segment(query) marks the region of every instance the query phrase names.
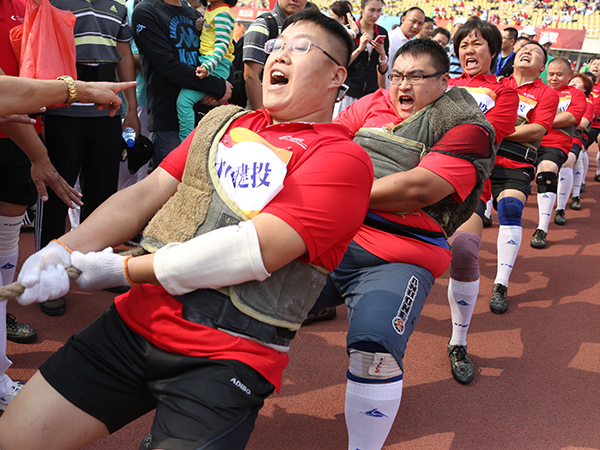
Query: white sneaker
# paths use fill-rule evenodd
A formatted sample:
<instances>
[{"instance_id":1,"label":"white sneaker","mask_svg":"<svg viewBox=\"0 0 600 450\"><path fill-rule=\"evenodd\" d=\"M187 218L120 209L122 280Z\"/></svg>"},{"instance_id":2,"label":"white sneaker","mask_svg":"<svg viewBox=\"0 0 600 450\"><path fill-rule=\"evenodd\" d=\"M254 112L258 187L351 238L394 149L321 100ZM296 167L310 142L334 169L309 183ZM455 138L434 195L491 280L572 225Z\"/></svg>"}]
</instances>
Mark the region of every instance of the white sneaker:
<instances>
[{"instance_id":1,"label":"white sneaker","mask_svg":"<svg viewBox=\"0 0 600 450\"><path fill-rule=\"evenodd\" d=\"M14 381L9 392L5 395L0 398L0 410L2 411L6 410L7 406L23 387L25 383L18 381Z\"/></svg>"}]
</instances>

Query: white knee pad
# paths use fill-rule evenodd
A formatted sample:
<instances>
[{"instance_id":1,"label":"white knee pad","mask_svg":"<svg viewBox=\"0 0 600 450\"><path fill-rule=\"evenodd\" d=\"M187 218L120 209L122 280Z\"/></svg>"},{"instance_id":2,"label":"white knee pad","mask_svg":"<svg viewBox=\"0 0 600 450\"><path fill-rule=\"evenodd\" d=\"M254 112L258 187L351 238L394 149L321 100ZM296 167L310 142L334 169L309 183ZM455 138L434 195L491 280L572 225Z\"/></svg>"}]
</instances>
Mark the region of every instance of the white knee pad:
<instances>
[{"instance_id":1,"label":"white knee pad","mask_svg":"<svg viewBox=\"0 0 600 450\"><path fill-rule=\"evenodd\" d=\"M18 251L18 247L19 235L22 222L23 222L24 214L19 216L14 217L0 216L0 255L12 255Z\"/></svg>"},{"instance_id":2,"label":"white knee pad","mask_svg":"<svg viewBox=\"0 0 600 450\"><path fill-rule=\"evenodd\" d=\"M349 372L354 376L361 379L376 380L380 382L396 379L402 375L402 369L392 354L388 353L383 353L377 352L375 353L363 351L351 348L349 351L350 355L349 362Z\"/></svg>"}]
</instances>

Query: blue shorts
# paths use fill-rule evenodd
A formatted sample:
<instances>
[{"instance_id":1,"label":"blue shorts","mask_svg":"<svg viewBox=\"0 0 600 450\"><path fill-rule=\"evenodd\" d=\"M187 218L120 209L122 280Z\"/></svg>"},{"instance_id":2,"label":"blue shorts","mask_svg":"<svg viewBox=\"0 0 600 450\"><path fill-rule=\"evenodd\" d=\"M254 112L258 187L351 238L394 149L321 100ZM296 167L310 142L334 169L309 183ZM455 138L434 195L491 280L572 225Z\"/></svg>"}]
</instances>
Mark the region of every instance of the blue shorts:
<instances>
[{"instance_id":1,"label":"blue shorts","mask_svg":"<svg viewBox=\"0 0 600 450\"><path fill-rule=\"evenodd\" d=\"M432 274L426 268L406 263L391 263L372 254L352 241L339 267L329 274L328 284L322 293L318 303L323 304L328 300L330 305L337 303L336 299L343 299L348 307L349 325L347 335L347 346L350 347L358 343L374 343L384 348L393 355L401 367L408 340L413 331L427 297L435 280Z\"/></svg>"}]
</instances>

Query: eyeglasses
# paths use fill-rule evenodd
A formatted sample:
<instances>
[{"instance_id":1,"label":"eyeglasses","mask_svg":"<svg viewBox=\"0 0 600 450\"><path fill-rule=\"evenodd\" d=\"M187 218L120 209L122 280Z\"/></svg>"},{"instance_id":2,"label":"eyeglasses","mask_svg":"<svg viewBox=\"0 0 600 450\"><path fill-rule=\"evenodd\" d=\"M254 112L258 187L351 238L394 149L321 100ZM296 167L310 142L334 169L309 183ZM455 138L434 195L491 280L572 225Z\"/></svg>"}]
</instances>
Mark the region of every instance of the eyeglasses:
<instances>
[{"instance_id":1,"label":"eyeglasses","mask_svg":"<svg viewBox=\"0 0 600 450\"><path fill-rule=\"evenodd\" d=\"M317 48L320 50L334 62L339 66L343 66L335 58L324 49L304 38L293 39L289 42L286 42L281 39L277 38L266 41L264 45L264 49L267 54L279 53L287 43L289 52L296 54L304 54L308 52L312 46Z\"/></svg>"},{"instance_id":2,"label":"eyeglasses","mask_svg":"<svg viewBox=\"0 0 600 450\"><path fill-rule=\"evenodd\" d=\"M419 74L405 75L397 73L392 73L388 75L388 80L389 78L391 84L397 85L401 85L406 78L409 84L413 85L422 83L425 79L429 78L438 77L445 72L437 72L429 75Z\"/></svg>"}]
</instances>

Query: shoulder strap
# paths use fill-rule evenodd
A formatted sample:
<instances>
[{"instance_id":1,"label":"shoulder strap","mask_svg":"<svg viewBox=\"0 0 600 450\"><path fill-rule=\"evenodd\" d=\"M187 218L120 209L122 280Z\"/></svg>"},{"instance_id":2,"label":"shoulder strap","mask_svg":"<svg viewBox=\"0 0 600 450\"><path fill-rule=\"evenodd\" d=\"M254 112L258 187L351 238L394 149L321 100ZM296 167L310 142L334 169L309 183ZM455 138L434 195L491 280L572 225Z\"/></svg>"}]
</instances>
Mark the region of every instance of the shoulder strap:
<instances>
[{"instance_id":1,"label":"shoulder strap","mask_svg":"<svg viewBox=\"0 0 600 450\"><path fill-rule=\"evenodd\" d=\"M269 40L272 39L276 38L279 34L279 27L275 18L272 13L268 12L258 16L264 18L267 25L267 27L269 31Z\"/></svg>"}]
</instances>

